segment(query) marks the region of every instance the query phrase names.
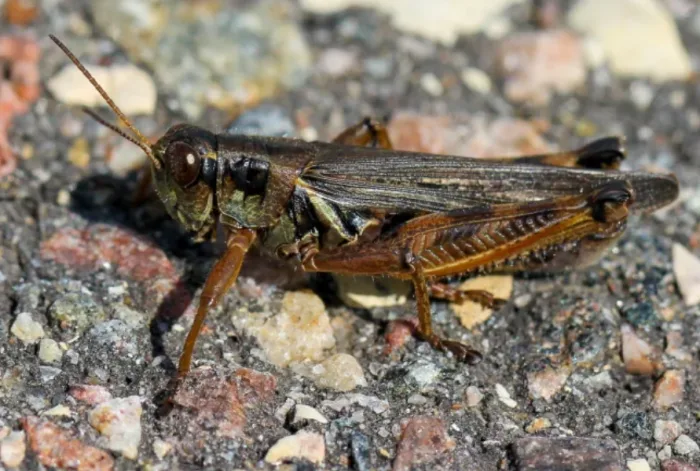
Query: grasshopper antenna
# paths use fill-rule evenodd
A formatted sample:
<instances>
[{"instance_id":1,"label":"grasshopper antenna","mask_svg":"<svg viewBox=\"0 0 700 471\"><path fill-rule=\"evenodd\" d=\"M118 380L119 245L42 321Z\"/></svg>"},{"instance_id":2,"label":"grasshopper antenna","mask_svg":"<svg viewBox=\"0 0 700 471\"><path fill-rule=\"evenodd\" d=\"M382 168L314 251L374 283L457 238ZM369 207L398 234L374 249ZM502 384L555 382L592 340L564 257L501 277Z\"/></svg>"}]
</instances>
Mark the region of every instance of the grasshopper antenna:
<instances>
[{"instance_id":1,"label":"grasshopper antenna","mask_svg":"<svg viewBox=\"0 0 700 471\"><path fill-rule=\"evenodd\" d=\"M53 34L49 34L50 39L57 45L76 66L89 81L102 97L112 110L127 127L131 130L135 137L130 136L116 126L108 122L102 118L93 111L85 107L82 108L83 111L98 122L141 148L152 162L156 169L160 168L161 164L155 156L148 141L124 114L109 96L73 53Z\"/></svg>"}]
</instances>

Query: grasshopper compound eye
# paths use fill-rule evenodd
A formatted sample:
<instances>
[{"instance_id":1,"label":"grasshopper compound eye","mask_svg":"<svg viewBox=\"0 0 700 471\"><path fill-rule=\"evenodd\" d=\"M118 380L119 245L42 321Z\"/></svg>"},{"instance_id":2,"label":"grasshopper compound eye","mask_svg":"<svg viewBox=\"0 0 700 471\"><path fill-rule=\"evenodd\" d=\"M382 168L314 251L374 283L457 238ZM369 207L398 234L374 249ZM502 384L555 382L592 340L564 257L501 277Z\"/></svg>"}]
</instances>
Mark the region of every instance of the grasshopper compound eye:
<instances>
[{"instance_id":1,"label":"grasshopper compound eye","mask_svg":"<svg viewBox=\"0 0 700 471\"><path fill-rule=\"evenodd\" d=\"M197 150L188 144L181 142L173 142L167 149L165 156L166 163L169 173L177 184L183 188L185 188L196 182L202 166L202 159Z\"/></svg>"}]
</instances>

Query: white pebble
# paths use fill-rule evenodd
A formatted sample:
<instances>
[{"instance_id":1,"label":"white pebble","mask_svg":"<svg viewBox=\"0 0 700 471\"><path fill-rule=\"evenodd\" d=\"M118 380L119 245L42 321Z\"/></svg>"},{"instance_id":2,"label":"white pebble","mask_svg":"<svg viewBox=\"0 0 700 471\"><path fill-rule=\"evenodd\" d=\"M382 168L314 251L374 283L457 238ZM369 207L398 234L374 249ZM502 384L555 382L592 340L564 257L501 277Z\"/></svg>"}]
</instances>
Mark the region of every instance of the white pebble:
<instances>
[{"instance_id":1,"label":"white pebble","mask_svg":"<svg viewBox=\"0 0 700 471\"><path fill-rule=\"evenodd\" d=\"M63 353L59 345L55 340L48 338L42 338L39 344L38 356L41 361L45 363L57 363L61 361Z\"/></svg>"},{"instance_id":2,"label":"white pebble","mask_svg":"<svg viewBox=\"0 0 700 471\"><path fill-rule=\"evenodd\" d=\"M640 459L628 460L626 464L629 471L651 471L650 466L646 459L642 458L638 458Z\"/></svg>"},{"instance_id":3,"label":"white pebble","mask_svg":"<svg viewBox=\"0 0 700 471\"><path fill-rule=\"evenodd\" d=\"M113 451L120 452L125 458L136 460L138 453L138 448L141 438L141 417L142 413L141 400L140 396L132 396L125 398L118 398L101 403L90 412L88 418L91 425L106 438L106 447Z\"/></svg>"},{"instance_id":4,"label":"white pebble","mask_svg":"<svg viewBox=\"0 0 700 471\"><path fill-rule=\"evenodd\" d=\"M517 407L517 403L511 397L509 393L504 386L499 383L496 383L495 388L497 396L502 403L511 408Z\"/></svg>"},{"instance_id":5,"label":"white pebble","mask_svg":"<svg viewBox=\"0 0 700 471\"><path fill-rule=\"evenodd\" d=\"M305 459L316 464L322 464L325 458L325 445L323 436L319 434L302 430L296 434L282 438L269 449L264 459L268 463L275 465L280 464L284 461L296 458L301 459Z\"/></svg>"},{"instance_id":6,"label":"white pebble","mask_svg":"<svg viewBox=\"0 0 700 471\"><path fill-rule=\"evenodd\" d=\"M39 322L34 321L30 313L24 312L18 315L11 328L11 332L25 344L34 344L44 337L44 331L42 326Z\"/></svg>"},{"instance_id":7,"label":"white pebble","mask_svg":"<svg viewBox=\"0 0 700 471\"><path fill-rule=\"evenodd\" d=\"M296 423L300 422L304 420L312 420L324 424L328 424L328 419L324 416L316 409L310 406L301 404L297 404L295 407L294 417L291 423Z\"/></svg>"},{"instance_id":8,"label":"white pebble","mask_svg":"<svg viewBox=\"0 0 700 471\"><path fill-rule=\"evenodd\" d=\"M673 259L673 269L677 283L686 305L693 306L700 303L700 259L690 252L687 248L677 242L673 247L672 257Z\"/></svg>"}]
</instances>

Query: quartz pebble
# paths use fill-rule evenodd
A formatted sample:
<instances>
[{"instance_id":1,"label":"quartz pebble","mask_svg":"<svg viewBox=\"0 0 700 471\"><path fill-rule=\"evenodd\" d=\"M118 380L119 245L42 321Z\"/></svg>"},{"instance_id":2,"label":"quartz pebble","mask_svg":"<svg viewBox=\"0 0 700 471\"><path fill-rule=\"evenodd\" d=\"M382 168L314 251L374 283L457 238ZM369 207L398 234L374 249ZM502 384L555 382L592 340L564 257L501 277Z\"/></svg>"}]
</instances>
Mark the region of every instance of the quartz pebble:
<instances>
[{"instance_id":1,"label":"quartz pebble","mask_svg":"<svg viewBox=\"0 0 700 471\"><path fill-rule=\"evenodd\" d=\"M475 386L468 386L466 392L466 401L468 407L475 407L480 403L484 396L482 392Z\"/></svg>"},{"instance_id":2,"label":"quartz pebble","mask_svg":"<svg viewBox=\"0 0 700 471\"><path fill-rule=\"evenodd\" d=\"M644 76L659 81L687 79L691 72L690 60L681 40L674 20L665 7L663 2L655 0L617 0L613 2L601 2L597 0L582 0L575 3L568 15L567 22L575 29L597 40L602 47L613 71L620 76Z\"/></svg>"},{"instance_id":3,"label":"quartz pebble","mask_svg":"<svg viewBox=\"0 0 700 471\"><path fill-rule=\"evenodd\" d=\"M342 275L334 275L337 287L339 297L347 306L368 309L378 307L390 307L405 304L411 289L411 283L392 278L370 277Z\"/></svg>"},{"instance_id":4,"label":"quartz pebble","mask_svg":"<svg viewBox=\"0 0 700 471\"><path fill-rule=\"evenodd\" d=\"M90 412L88 418L91 425L106 438L106 446L111 450L120 453L125 457L134 461L137 457L139 444L141 439L141 417L142 413L141 400L140 396L131 396L126 398L117 398L101 403Z\"/></svg>"},{"instance_id":5,"label":"quartz pebble","mask_svg":"<svg viewBox=\"0 0 700 471\"><path fill-rule=\"evenodd\" d=\"M651 468L647 460L643 458L640 458L632 460L627 460L626 464L629 471L651 471Z\"/></svg>"},{"instance_id":6,"label":"quartz pebble","mask_svg":"<svg viewBox=\"0 0 700 471\"><path fill-rule=\"evenodd\" d=\"M459 288L461 291L474 290L484 290L490 292L495 298L506 300L510 298L513 287L513 276L489 275L470 279L461 284ZM486 321L493 314L493 309L483 306L477 302L468 300L461 303L452 303L451 307L457 315L465 328L470 329Z\"/></svg>"},{"instance_id":7,"label":"quartz pebble","mask_svg":"<svg viewBox=\"0 0 700 471\"><path fill-rule=\"evenodd\" d=\"M566 367L553 368L548 366L539 371L533 372L527 374L528 388L531 397L535 399L543 399L548 402L563 388L571 372L570 368Z\"/></svg>"},{"instance_id":8,"label":"quartz pebble","mask_svg":"<svg viewBox=\"0 0 700 471\"><path fill-rule=\"evenodd\" d=\"M270 448L264 458L265 462L275 465L280 464L285 461L295 459L306 459L312 463L320 465L325 459L325 444L323 436L317 433L301 430L294 435L288 436L281 439Z\"/></svg>"},{"instance_id":9,"label":"quartz pebble","mask_svg":"<svg viewBox=\"0 0 700 471\"><path fill-rule=\"evenodd\" d=\"M340 353L332 356L319 364L312 368L311 374L316 384L321 387L344 392L350 391L367 385L362 368L357 361L352 355Z\"/></svg>"},{"instance_id":10,"label":"quartz pebble","mask_svg":"<svg viewBox=\"0 0 700 471\"><path fill-rule=\"evenodd\" d=\"M687 306L693 306L700 303L700 259L681 244L677 243L673 245L672 257L673 261L673 269L679 289Z\"/></svg>"},{"instance_id":11,"label":"quartz pebble","mask_svg":"<svg viewBox=\"0 0 700 471\"><path fill-rule=\"evenodd\" d=\"M389 15L397 28L449 45L453 44L460 35L473 33L484 30L498 18L498 14L511 5L522 2L522 0L492 0L487 2L471 1L433 0L430 4L416 3L407 8L405 0L384 0L380 2L369 0L302 0L303 8L316 13L328 13L340 11L352 7L364 7L378 9L385 14Z\"/></svg>"},{"instance_id":12,"label":"quartz pebble","mask_svg":"<svg viewBox=\"0 0 700 471\"><path fill-rule=\"evenodd\" d=\"M155 111L157 98L157 90L154 81L147 72L131 64L125 64L106 67L91 65L89 67L90 72L126 115L144 114L151 115ZM49 90L57 100L69 105L93 107L98 106L106 106L103 99L100 95L83 75L79 69L72 64L68 64L56 75L49 80L47 85Z\"/></svg>"},{"instance_id":13,"label":"quartz pebble","mask_svg":"<svg viewBox=\"0 0 700 471\"><path fill-rule=\"evenodd\" d=\"M495 388L497 397L502 403L511 408L517 407L517 402L511 398L510 394L504 386L499 383L496 383Z\"/></svg>"},{"instance_id":14,"label":"quartz pebble","mask_svg":"<svg viewBox=\"0 0 700 471\"><path fill-rule=\"evenodd\" d=\"M55 340L47 338L42 338L39 344L38 356L41 361L45 363L59 363L61 360L63 355L63 351Z\"/></svg>"},{"instance_id":15,"label":"quartz pebble","mask_svg":"<svg viewBox=\"0 0 700 471\"><path fill-rule=\"evenodd\" d=\"M286 366L296 362L302 362L307 360L316 361L322 360L326 350L335 346L335 340L329 316L321 299L315 294L306 291L286 292L283 299L281 312L265 322L262 327L253 332L270 362L278 366Z\"/></svg>"},{"instance_id":16,"label":"quartz pebble","mask_svg":"<svg viewBox=\"0 0 700 471\"><path fill-rule=\"evenodd\" d=\"M8 435L0 440L0 461L8 468L15 468L21 465L25 457L26 451L25 436L25 432L21 431L13 431Z\"/></svg>"},{"instance_id":17,"label":"quartz pebble","mask_svg":"<svg viewBox=\"0 0 700 471\"><path fill-rule=\"evenodd\" d=\"M169 443L165 441L160 439L156 439L153 443L153 450L156 456L160 459L162 459L172 450L173 446Z\"/></svg>"},{"instance_id":18,"label":"quartz pebble","mask_svg":"<svg viewBox=\"0 0 700 471\"><path fill-rule=\"evenodd\" d=\"M307 420L312 420L322 424L328 424L328 419L316 409L307 405L297 404L294 410L294 415L291 423L298 423Z\"/></svg>"},{"instance_id":19,"label":"quartz pebble","mask_svg":"<svg viewBox=\"0 0 700 471\"><path fill-rule=\"evenodd\" d=\"M45 334L42 326L39 322L34 321L30 313L25 312L18 314L11 328L11 332L25 344L33 344L38 342Z\"/></svg>"}]
</instances>

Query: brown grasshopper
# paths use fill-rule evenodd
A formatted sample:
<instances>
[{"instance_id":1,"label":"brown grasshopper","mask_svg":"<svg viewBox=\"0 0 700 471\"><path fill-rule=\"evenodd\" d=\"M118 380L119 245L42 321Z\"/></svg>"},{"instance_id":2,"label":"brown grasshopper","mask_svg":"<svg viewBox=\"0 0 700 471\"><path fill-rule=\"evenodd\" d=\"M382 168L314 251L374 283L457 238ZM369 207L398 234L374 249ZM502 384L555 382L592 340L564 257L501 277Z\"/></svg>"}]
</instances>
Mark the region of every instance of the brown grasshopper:
<instances>
[{"instance_id":1,"label":"brown grasshopper","mask_svg":"<svg viewBox=\"0 0 700 471\"><path fill-rule=\"evenodd\" d=\"M413 281L419 321L418 335L437 349L447 350L468 363L480 361L481 353L461 343L439 337L431 327L430 297L457 302L470 299L492 308L502 302L485 291L459 291L439 281L448 276L488 272L545 271L584 267L596 261L623 233L631 212L649 212L673 202L680 191L675 176L617 170L625 153L619 137L602 138L574 151L513 158L479 159L393 150L385 128L369 118L343 132L331 144L290 139L214 133L188 124L173 125L153 146L131 123L79 61L56 37L50 37L85 75L133 135L128 134L86 109L95 119L141 148L148 156L156 191L169 213L198 239L213 238L218 224L226 231L226 250L210 272L202 291L199 306L180 359L177 377L182 378L189 372L195 343L206 316L235 282L247 251L255 242L280 258L296 260L304 271L387 276Z\"/></svg>"}]
</instances>

